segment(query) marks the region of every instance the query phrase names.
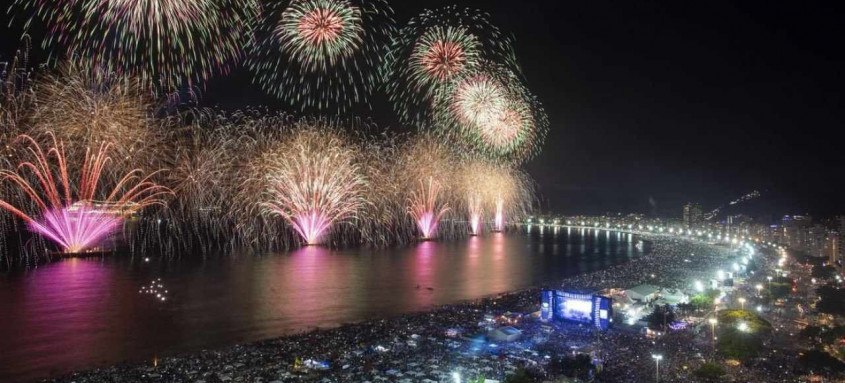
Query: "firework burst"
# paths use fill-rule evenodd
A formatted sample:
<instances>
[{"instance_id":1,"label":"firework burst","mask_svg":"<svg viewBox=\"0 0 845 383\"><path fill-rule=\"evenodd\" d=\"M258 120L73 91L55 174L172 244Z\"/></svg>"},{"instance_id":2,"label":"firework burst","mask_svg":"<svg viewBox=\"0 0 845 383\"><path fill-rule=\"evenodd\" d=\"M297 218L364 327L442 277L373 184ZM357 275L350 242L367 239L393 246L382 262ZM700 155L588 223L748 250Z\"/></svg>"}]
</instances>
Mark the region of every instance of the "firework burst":
<instances>
[{"instance_id":1,"label":"firework burst","mask_svg":"<svg viewBox=\"0 0 845 383\"><path fill-rule=\"evenodd\" d=\"M491 24L488 16L478 11L451 6L435 10L429 10L412 19L405 27L401 28L391 43L384 69L387 93L404 122L419 123L430 122L437 96L456 80L475 67L483 60L493 61L517 71L518 67L515 60L510 39L502 35L498 28Z\"/></svg>"},{"instance_id":2,"label":"firework burst","mask_svg":"<svg viewBox=\"0 0 845 383\"><path fill-rule=\"evenodd\" d=\"M131 75L159 90L170 92L184 86L200 85L216 74L226 73L237 64L243 55L242 48L247 44L253 23L258 16L259 6L254 0L71 0L67 1L15 0L9 11L20 11L29 15L26 25L37 19L45 25L47 32L43 45L47 48L69 56L73 55L90 60L92 66L105 68L116 73Z\"/></svg>"},{"instance_id":3,"label":"firework burst","mask_svg":"<svg viewBox=\"0 0 845 383\"><path fill-rule=\"evenodd\" d=\"M257 29L257 35L252 44L252 54L248 62L255 75L254 81L269 93L302 108L326 109L334 106L341 111L354 104L366 103L374 88L381 83L378 73L378 66L385 55L386 45L394 30L393 11L384 0L294 0L286 5L281 2L271 6Z\"/></svg>"},{"instance_id":4,"label":"firework burst","mask_svg":"<svg viewBox=\"0 0 845 383\"><path fill-rule=\"evenodd\" d=\"M515 163L524 161L537 153L548 127L546 115L541 105L523 84L516 74L498 65L488 64L467 73L464 77L453 82L448 91L441 92L436 103L438 109L436 126L439 133L477 153L490 158Z\"/></svg>"},{"instance_id":5,"label":"firework burst","mask_svg":"<svg viewBox=\"0 0 845 383\"><path fill-rule=\"evenodd\" d=\"M117 229L125 217L152 205L163 204L162 197L170 193L168 189L151 181L152 174L144 177L141 171L131 171L123 176L112 190L102 190L100 183L101 176L111 160L108 156L110 145L103 142L97 151L87 151L83 162L78 170L79 180L75 185L71 183L70 178L75 169L69 167L63 144L52 137L53 145L44 151L34 138L21 135L20 140L29 144L24 151L32 160L23 160L18 166L16 171L0 170L0 179L15 186L20 191L18 206L5 200L0 200L0 207L23 220L32 231L52 240L66 253L76 253L89 250ZM41 217L27 213L30 205Z\"/></svg>"},{"instance_id":6,"label":"firework burst","mask_svg":"<svg viewBox=\"0 0 845 383\"><path fill-rule=\"evenodd\" d=\"M464 27L442 26L434 26L423 34L414 46L410 60L412 77L417 86L431 88L439 84L447 83L475 63L478 59L480 47L477 36L473 35Z\"/></svg>"}]
</instances>

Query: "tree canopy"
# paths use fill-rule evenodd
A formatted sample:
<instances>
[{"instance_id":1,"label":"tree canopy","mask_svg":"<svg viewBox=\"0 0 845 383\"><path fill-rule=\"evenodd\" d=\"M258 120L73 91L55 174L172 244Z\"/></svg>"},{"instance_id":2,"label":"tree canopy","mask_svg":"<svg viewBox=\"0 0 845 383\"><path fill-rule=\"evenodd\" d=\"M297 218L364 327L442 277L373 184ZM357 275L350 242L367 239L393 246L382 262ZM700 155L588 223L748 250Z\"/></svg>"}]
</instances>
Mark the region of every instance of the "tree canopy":
<instances>
[{"instance_id":1,"label":"tree canopy","mask_svg":"<svg viewBox=\"0 0 845 383\"><path fill-rule=\"evenodd\" d=\"M727 357L743 360L757 356L762 348L764 337L773 331L770 323L752 311L733 309L731 310L722 310L718 312L719 328L717 347L718 352Z\"/></svg>"},{"instance_id":2,"label":"tree canopy","mask_svg":"<svg viewBox=\"0 0 845 383\"><path fill-rule=\"evenodd\" d=\"M720 365L716 363L709 362L704 364L693 372L693 375L705 382L717 382L722 381L723 377L726 373L725 369Z\"/></svg>"},{"instance_id":3,"label":"tree canopy","mask_svg":"<svg viewBox=\"0 0 845 383\"><path fill-rule=\"evenodd\" d=\"M821 298L816 305L816 309L820 312L835 315L845 315L845 291L837 287L830 285L826 285L818 288L817 291L818 296Z\"/></svg>"},{"instance_id":4,"label":"tree canopy","mask_svg":"<svg viewBox=\"0 0 845 383\"><path fill-rule=\"evenodd\" d=\"M661 305L655 306L653 312L651 313L645 318L648 323L649 328L656 330L658 329L665 330L667 326L676 320L676 315L674 311L671 306L667 304L668 305Z\"/></svg>"}]
</instances>

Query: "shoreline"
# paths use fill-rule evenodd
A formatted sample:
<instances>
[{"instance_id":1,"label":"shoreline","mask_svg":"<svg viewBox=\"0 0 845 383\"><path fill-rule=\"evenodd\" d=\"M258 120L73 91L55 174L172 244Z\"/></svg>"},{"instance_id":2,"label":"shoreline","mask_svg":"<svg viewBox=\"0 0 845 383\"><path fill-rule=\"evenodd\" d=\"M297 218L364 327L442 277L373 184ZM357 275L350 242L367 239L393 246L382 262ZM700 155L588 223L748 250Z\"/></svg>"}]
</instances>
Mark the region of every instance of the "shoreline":
<instances>
[{"instance_id":1,"label":"shoreline","mask_svg":"<svg viewBox=\"0 0 845 383\"><path fill-rule=\"evenodd\" d=\"M683 287L680 281L689 279L688 273L700 273L715 260L722 259L731 251L722 247L693 240L643 234L643 239L655 239L652 251L627 262L589 273L567 277L547 286L535 286L519 290L504 292L470 300L386 318L377 318L351 323L342 323L335 327L306 329L301 332L268 339L212 349L178 354L158 359L152 363L126 362L41 379L41 381L64 382L133 381L132 379L147 381L172 380L187 381L224 382L232 380L253 381L285 381L292 378L317 381L327 374L343 382L345 374L361 374L367 371L345 371L350 367L342 362L348 358L365 360L373 348L386 347L377 343L394 343L397 338L410 339L389 349L406 352L406 344L414 343L414 348L442 349L443 341L449 341L444 334L445 329L454 328L472 329L486 312L533 312L539 305L539 291L545 287L559 287L597 291L606 288L627 288L640 283L648 282L671 288ZM709 249L717 255L700 257L705 260L697 266L681 264L683 270L660 270L672 264L669 260L684 255L672 252L670 247L683 243L694 249ZM324 371L311 370L304 375L292 368L297 359L328 360L331 367ZM592 333L592 330L576 325L562 325L576 332ZM626 329L616 328L609 333L623 333ZM420 344L422 339L432 340L432 344ZM500 370L493 375L503 375L508 371Z\"/></svg>"}]
</instances>

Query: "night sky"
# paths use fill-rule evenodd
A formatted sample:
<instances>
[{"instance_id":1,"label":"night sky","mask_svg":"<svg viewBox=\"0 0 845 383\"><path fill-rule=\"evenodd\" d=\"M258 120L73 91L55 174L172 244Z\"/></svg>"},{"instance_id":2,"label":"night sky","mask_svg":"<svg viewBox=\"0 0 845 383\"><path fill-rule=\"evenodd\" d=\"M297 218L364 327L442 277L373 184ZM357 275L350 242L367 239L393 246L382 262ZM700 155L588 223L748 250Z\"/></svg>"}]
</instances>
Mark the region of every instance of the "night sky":
<instances>
[{"instance_id":1,"label":"night sky","mask_svg":"<svg viewBox=\"0 0 845 383\"><path fill-rule=\"evenodd\" d=\"M516 38L516 50L531 89L543 102L552 124L541 154L525 166L539 185L542 212L598 214L617 211L680 216L680 206L686 201L698 201L708 210L757 188L764 194L756 203L772 216L790 213L810 213L820 217L845 213L845 168L843 164L843 106L842 89L844 5L824 3L631 1L392 1L401 25L423 9L455 4L486 10L496 25ZM258 87L249 85L250 75L242 69L228 77L212 80L200 103L232 110L251 104L279 108L281 103L264 95ZM358 113L386 128L401 130L390 106L377 96L371 111ZM3 28L1 56L8 57L15 49L20 30Z\"/></svg>"}]
</instances>

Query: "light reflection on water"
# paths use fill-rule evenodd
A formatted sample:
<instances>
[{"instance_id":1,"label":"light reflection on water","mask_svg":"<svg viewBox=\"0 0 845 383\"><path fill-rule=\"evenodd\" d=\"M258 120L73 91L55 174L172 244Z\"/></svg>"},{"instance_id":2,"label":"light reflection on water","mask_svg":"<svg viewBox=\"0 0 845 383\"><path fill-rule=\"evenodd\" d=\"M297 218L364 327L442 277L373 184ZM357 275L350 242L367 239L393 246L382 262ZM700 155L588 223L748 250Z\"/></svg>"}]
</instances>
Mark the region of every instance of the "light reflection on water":
<instances>
[{"instance_id":1,"label":"light reflection on water","mask_svg":"<svg viewBox=\"0 0 845 383\"><path fill-rule=\"evenodd\" d=\"M151 360L156 356L258 340L310 329L422 310L435 306L558 281L565 276L593 271L626 261L637 254L630 235L601 235L582 230L552 230L539 228L526 235L493 233L456 242L422 242L410 247L380 250L362 249L334 250L311 246L283 254L226 256L198 259L141 262L118 256L102 259L72 259L0 277L0 381L26 380L126 360ZM168 290L166 302L138 291L159 277Z\"/></svg>"}]
</instances>

